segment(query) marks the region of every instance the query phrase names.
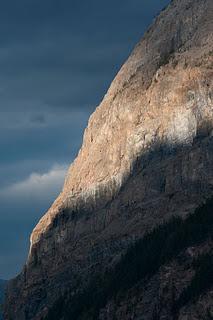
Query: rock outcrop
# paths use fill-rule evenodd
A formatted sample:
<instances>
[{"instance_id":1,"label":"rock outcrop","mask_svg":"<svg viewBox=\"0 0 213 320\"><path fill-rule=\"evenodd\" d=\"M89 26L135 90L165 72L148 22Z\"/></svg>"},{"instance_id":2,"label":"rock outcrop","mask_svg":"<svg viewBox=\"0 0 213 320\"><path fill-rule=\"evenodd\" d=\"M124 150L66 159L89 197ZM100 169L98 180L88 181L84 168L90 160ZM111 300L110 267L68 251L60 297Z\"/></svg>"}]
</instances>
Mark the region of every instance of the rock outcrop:
<instances>
[{"instance_id":1,"label":"rock outcrop","mask_svg":"<svg viewBox=\"0 0 213 320\"><path fill-rule=\"evenodd\" d=\"M32 232L29 256L22 273L8 285L5 320L44 320L52 306L69 290L73 296L85 288L94 274L103 274L108 267L113 268L129 247L157 225L168 220L175 214L184 218L191 213L207 198L213 195L213 50L213 0L174 0L156 19L137 46L114 80L102 102L91 117L84 135L83 144L76 159L68 171L63 190L52 206ZM153 319L146 306L146 313L140 317L123 317L117 312L117 319ZM178 274L183 265L176 265L171 272L174 278L174 272ZM180 319L198 319L197 315L187 318L181 310ZM104 316L104 308L98 319L115 319ZM145 288L141 288L141 294L146 295ZM161 277L161 271L153 277ZM163 319L173 319L169 315ZM113 303L109 302L108 310ZM168 264L168 272L172 268ZM207 292L209 302L211 298Z\"/></svg>"}]
</instances>

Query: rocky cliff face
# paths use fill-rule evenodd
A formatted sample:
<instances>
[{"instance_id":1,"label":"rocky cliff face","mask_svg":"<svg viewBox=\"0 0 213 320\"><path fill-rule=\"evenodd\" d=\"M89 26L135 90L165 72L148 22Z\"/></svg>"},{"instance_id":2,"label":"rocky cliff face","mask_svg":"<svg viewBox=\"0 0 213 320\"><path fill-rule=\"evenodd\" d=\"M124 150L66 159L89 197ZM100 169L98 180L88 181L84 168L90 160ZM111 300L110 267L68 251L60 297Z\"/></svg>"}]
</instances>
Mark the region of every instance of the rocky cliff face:
<instances>
[{"instance_id":1,"label":"rocky cliff face","mask_svg":"<svg viewBox=\"0 0 213 320\"><path fill-rule=\"evenodd\" d=\"M66 294L66 289L73 296L85 289L94 273L103 274L108 267L113 268L127 248L160 223L164 222L174 215L185 217L194 210L204 199L213 195L213 83L212 72L213 58L213 4L212 0L174 0L158 17L139 43L112 83L103 101L90 118L78 156L68 171L63 190L50 209L33 230L28 260L21 274L9 284L5 309L5 319L19 320L44 319L55 302ZM147 312L142 317L124 317L118 314L116 319L152 319L151 313ZM100 319L114 319L104 316L104 311L98 315ZM156 277L160 277L160 270ZM180 319L185 319L181 314Z\"/></svg>"}]
</instances>

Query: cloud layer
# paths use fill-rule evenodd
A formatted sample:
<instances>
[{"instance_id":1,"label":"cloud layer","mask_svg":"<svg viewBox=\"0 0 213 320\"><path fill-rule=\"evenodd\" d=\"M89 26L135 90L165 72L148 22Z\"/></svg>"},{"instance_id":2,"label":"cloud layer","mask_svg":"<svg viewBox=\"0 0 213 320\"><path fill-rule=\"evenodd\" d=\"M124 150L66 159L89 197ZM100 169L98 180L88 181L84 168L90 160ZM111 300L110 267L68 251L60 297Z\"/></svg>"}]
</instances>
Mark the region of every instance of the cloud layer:
<instances>
[{"instance_id":1,"label":"cloud layer","mask_svg":"<svg viewBox=\"0 0 213 320\"><path fill-rule=\"evenodd\" d=\"M59 191L62 187L65 176L67 170L67 166L63 165L55 165L46 173L40 174L35 172L31 173L29 177L22 181L13 184L1 190L0 191L0 198L11 198L16 201L22 202L27 201L45 201L54 198Z\"/></svg>"},{"instance_id":2,"label":"cloud layer","mask_svg":"<svg viewBox=\"0 0 213 320\"><path fill-rule=\"evenodd\" d=\"M23 180L15 182L8 186L0 189L0 201L1 205L0 226L1 226L0 239L1 248L0 253L0 270L5 270L3 275L7 278L12 277L18 270L19 272L26 258L29 245L29 237L31 231L40 218L50 206L52 202L58 195L62 188L67 169L67 165L61 165L55 164L49 171L42 173L33 172Z\"/></svg>"}]
</instances>

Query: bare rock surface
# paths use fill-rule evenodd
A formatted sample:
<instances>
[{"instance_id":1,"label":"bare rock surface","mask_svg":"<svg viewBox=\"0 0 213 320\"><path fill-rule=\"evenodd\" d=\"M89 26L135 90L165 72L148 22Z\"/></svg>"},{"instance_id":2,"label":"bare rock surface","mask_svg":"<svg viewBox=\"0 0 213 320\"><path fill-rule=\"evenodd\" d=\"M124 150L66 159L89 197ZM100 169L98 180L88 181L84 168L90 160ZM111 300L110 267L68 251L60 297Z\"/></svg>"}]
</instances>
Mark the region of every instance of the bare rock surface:
<instances>
[{"instance_id":1,"label":"bare rock surface","mask_svg":"<svg viewBox=\"0 0 213 320\"><path fill-rule=\"evenodd\" d=\"M179 320L204 319L210 319L213 315L213 290L210 290L202 295L201 297L183 306L178 314L175 314L174 308L175 302L181 294L190 284L195 275L195 271L193 267L193 260L200 256L201 254L212 253L213 243L211 242L207 242L199 246L190 248L190 247L183 251L177 258L172 260L172 262L161 267L159 271L150 279L140 282L135 286L126 292L119 298L111 300L101 311L99 316L99 320L105 320L118 319L127 320L134 319L153 320L157 319L162 320L171 320L175 319Z\"/></svg>"},{"instance_id":2,"label":"bare rock surface","mask_svg":"<svg viewBox=\"0 0 213 320\"><path fill-rule=\"evenodd\" d=\"M41 320L58 297L69 287L73 288L73 292L82 288L94 272L103 271L106 265L113 265L131 244L155 226L175 214L184 217L191 212L207 197L213 194L213 46L213 0L174 0L157 18L136 47L112 83L104 99L90 118L78 156L69 169L62 192L32 232L29 256L21 274L8 285L5 320ZM196 318L186 318L183 312L179 320ZM127 319L147 319L140 316ZM109 319L104 316L100 319ZM116 319L125 319L121 316Z\"/></svg>"}]
</instances>

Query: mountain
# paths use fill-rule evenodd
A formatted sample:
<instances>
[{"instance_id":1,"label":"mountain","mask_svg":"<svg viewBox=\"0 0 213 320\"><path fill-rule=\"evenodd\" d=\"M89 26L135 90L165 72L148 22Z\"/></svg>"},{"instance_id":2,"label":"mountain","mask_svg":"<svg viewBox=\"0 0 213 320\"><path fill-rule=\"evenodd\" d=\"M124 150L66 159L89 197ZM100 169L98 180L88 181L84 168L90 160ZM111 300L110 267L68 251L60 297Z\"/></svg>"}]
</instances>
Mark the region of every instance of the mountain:
<instances>
[{"instance_id":1,"label":"mountain","mask_svg":"<svg viewBox=\"0 0 213 320\"><path fill-rule=\"evenodd\" d=\"M211 319L213 315L212 271L213 229L213 102L213 18L213 0L173 0L169 6L161 12L132 53L115 78L102 102L90 118L79 154L69 169L62 192L32 232L29 256L21 274L9 283L4 313L6 320L63 320L86 320L173 319L183 320L196 319Z\"/></svg>"},{"instance_id":2,"label":"mountain","mask_svg":"<svg viewBox=\"0 0 213 320\"><path fill-rule=\"evenodd\" d=\"M2 310L2 305L4 298L4 294L6 285L6 281L0 279L0 320L4 319L2 317L1 310L2 312L1 308Z\"/></svg>"}]
</instances>

